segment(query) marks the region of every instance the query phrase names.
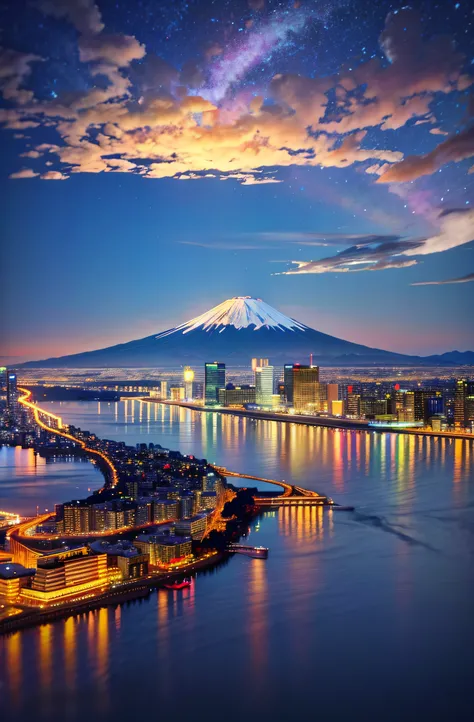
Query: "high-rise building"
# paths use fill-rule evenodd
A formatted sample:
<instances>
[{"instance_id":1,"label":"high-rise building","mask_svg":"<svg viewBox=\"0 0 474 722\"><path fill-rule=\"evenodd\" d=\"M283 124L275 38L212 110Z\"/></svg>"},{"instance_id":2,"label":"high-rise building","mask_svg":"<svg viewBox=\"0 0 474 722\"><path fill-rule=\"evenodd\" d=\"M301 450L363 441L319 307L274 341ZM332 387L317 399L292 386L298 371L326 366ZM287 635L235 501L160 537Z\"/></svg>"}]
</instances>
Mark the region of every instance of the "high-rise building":
<instances>
[{"instance_id":1,"label":"high-rise building","mask_svg":"<svg viewBox=\"0 0 474 722\"><path fill-rule=\"evenodd\" d=\"M458 379L455 386L454 403L454 422L456 427L463 427L467 426L466 403L466 399L469 395L469 382L465 379Z\"/></svg>"},{"instance_id":2,"label":"high-rise building","mask_svg":"<svg viewBox=\"0 0 474 722\"><path fill-rule=\"evenodd\" d=\"M14 371L8 370L7 373L7 407L10 409L14 409L18 404L17 375Z\"/></svg>"},{"instance_id":3,"label":"high-rise building","mask_svg":"<svg viewBox=\"0 0 474 722\"><path fill-rule=\"evenodd\" d=\"M184 400L186 396L185 397L186 392L184 387L171 387L170 390L170 397L172 401L180 401Z\"/></svg>"},{"instance_id":4,"label":"high-rise building","mask_svg":"<svg viewBox=\"0 0 474 722\"><path fill-rule=\"evenodd\" d=\"M326 385L327 387L327 393L326 395L327 399L328 411L331 411L331 406L333 401L339 400L339 385L334 383L330 383Z\"/></svg>"},{"instance_id":5,"label":"high-rise building","mask_svg":"<svg viewBox=\"0 0 474 722\"><path fill-rule=\"evenodd\" d=\"M293 381L293 405L296 411L301 411L314 410L319 400L319 367L315 366L307 366L298 364L294 364L292 369Z\"/></svg>"},{"instance_id":6,"label":"high-rise building","mask_svg":"<svg viewBox=\"0 0 474 722\"><path fill-rule=\"evenodd\" d=\"M166 381L161 381L160 384L160 394L161 398L166 399L168 396L168 382Z\"/></svg>"},{"instance_id":7,"label":"high-rise building","mask_svg":"<svg viewBox=\"0 0 474 722\"><path fill-rule=\"evenodd\" d=\"M218 404L218 390L225 388L225 364L217 362L209 362L205 364L205 393L204 400L206 405L210 406Z\"/></svg>"},{"instance_id":8,"label":"high-rise building","mask_svg":"<svg viewBox=\"0 0 474 722\"><path fill-rule=\"evenodd\" d=\"M361 415L361 395L356 393L351 392L347 394L346 405L346 415L353 417L357 417Z\"/></svg>"},{"instance_id":9,"label":"high-rise building","mask_svg":"<svg viewBox=\"0 0 474 722\"><path fill-rule=\"evenodd\" d=\"M274 367L269 365L260 366L255 369L255 381L256 403L263 406L272 406L274 385Z\"/></svg>"},{"instance_id":10,"label":"high-rise building","mask_svg":"<svg viewBox=\"0 0 474 722\"><path fill-rule=\"evenodd\" d=\"M285 398L287 403L293 404L293 364L284 364L284 380Z\"/></svg>"},{"instance_id":11,"label":"high-rise building","mask_svg":"<svg viewBox=\"0 0 474 722\"><path fill-rule=\"evenodd\" d=\"M193 399L193 385L195 374L193 370L189 366L185 366L183 375L185 386L185 399L189 401Z\"/></svg>"},{"instance_id":12,"label":"high-rise building","mask_svg":"<svg viewBox=\"0 0 474 722\"><path fill-rule=\"evenodd\" d=\"M259 368L265 367L269 365L269 359L265 358L252 358L252 370L254 373L256 369Z\"/></svg>"}]
</instances>

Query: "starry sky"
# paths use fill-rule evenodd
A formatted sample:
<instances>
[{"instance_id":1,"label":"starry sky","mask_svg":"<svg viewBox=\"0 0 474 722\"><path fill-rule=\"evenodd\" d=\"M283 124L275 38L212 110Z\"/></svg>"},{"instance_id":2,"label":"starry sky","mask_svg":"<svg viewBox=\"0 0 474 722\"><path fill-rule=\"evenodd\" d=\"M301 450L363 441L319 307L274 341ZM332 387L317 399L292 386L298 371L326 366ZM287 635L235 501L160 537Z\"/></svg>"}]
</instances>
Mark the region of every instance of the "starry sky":
<instances>
[{"instance_id":1,"label":"starry sky","mask_svg":"<svg viewBox=\"0 0 474 722\"><path fill-rule=\"evenodd\" d=\"M474 348L474 11L467 2L413 2L408 6L387 1L337 0L20 0L0 3L0 134L3 255L0 266L2 359L9 363L89 350L150 335L183 322L234 295L253 295L315 329L352 341L400 352L426 354Z\"/></svg>"}]
</instances>

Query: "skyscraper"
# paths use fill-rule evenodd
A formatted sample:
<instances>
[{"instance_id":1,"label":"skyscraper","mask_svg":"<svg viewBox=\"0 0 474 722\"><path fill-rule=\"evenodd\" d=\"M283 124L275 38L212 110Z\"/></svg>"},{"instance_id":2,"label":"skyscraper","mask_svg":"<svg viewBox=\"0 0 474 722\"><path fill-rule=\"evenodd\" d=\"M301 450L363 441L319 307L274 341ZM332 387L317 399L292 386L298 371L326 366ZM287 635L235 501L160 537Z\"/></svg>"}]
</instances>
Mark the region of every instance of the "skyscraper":
<instances>
[{"instance_id":1,"label":"skyscraper","mask_svg":"<svg viewBox=\"0 0 474 722\"><path fill-rule=\"evenodd\" d=\"M18 398L17 383L17 377L16 372L8 370L7 373L7 408L13 408L17 403Z\"/></svg>"},{"instance_id":2,"label":"skyscraper","mask_svg":"<svg viewBox=\"0 0 474 722\"><path fill-rule=\"evenodd\" d=\"M183 373L185 385L185 398L188 400L192 400L193 396L193 383L195 375L193 370L187 365L184 369L184 375Z\"/></svg>"},{"instance_id":3,"label":"skyscraper","mask_svg":"<svg viewBox=\"0 0 474 722\"><path fill-rule=\"evenodd\" d=\"M292 404L293 402L293 364L284 364L284 381L285 395L287 403Z\"/></svg>"},{"instance_id":4,"label":"skyscraper","mask_svg":"<svg viewBox=\"0 0 474 722\"><path fill-rule=\"evenodd\" d=\"M319 401L319 367L315 366L307 366L296 364L292 368L293 382L293 406L298 411L313 410Z\"/></svg>"},{"instance_id":5,"label":"skyscraper","mask_svg":"<svg viewBox=\"0 0 474 722\"><path fill-rule=\"evenodd\" d=\"M256 404L266 406L272 406L274 383L274 367L269 365L261 367L256 367L255 372Z\"/></svg>"},{"instance_id":6,"label":"skyscraper","mask_svg":"<svg viewBox=\"0 0 474 722\"><path fill-rule=\"evenodd\" d=\"M205 364L205 382L204 397L205 405L210 405L210 406L218 404L218 392L220 388L225 388L225 364L217 362L209 362Z\"/></svg>"},{"instance_id":7,"label":"skyscraper","mask_svg":"<svg viewBox=\"0 0 474 722\"><path fill-rule=\"evenodd\" d=\"M254 371L254 373L257 368L260 368L265 367L269 365L269 359L267 358L252 358L252 371Z\"/></svg>"}]
</instances>

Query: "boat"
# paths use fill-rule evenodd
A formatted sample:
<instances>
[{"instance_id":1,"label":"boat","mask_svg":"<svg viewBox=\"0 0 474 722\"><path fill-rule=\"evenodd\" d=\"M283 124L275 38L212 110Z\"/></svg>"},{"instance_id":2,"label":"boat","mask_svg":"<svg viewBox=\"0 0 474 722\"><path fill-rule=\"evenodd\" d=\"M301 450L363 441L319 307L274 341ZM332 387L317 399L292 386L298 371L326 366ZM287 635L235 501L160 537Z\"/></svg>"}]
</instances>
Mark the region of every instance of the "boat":
<instances>
[{"instance_id":1,"label":"boat","mask_svg":"<svg viewBox=\"0 0 474 722\"><path fill-rule=\"evenodd\" d=\"M167 589L174 590L178 590L190 587L193 581L189 578L184 578L184 579L164 584L164 587Z\"/></svg>"}]
</instances>

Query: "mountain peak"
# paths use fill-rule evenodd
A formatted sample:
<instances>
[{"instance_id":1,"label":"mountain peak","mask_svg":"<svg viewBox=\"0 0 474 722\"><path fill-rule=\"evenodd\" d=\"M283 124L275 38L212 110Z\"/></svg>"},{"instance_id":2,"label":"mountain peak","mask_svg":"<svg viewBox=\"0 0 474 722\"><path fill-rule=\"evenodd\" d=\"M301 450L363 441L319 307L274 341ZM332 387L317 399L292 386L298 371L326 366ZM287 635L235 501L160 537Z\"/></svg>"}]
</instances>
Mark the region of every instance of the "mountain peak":
<instances>
[{"instance_id":1,"label":"mountain peak","mask_svg":"<svg viewBox=\"0 0 474 722\"><path fill-rule=\"evenodd\" d=\"M199 329L209 332L214 331L222 332L228 327L233 327L239 330L251 327L256 331L264 328L279 331L305 331L307 327L273 308L260 299L247 296L238 296L229 299L212 308L208 311L174 328L159 334L158 339L176 332L184 334Z\"/></svg>"}]
</instances>

